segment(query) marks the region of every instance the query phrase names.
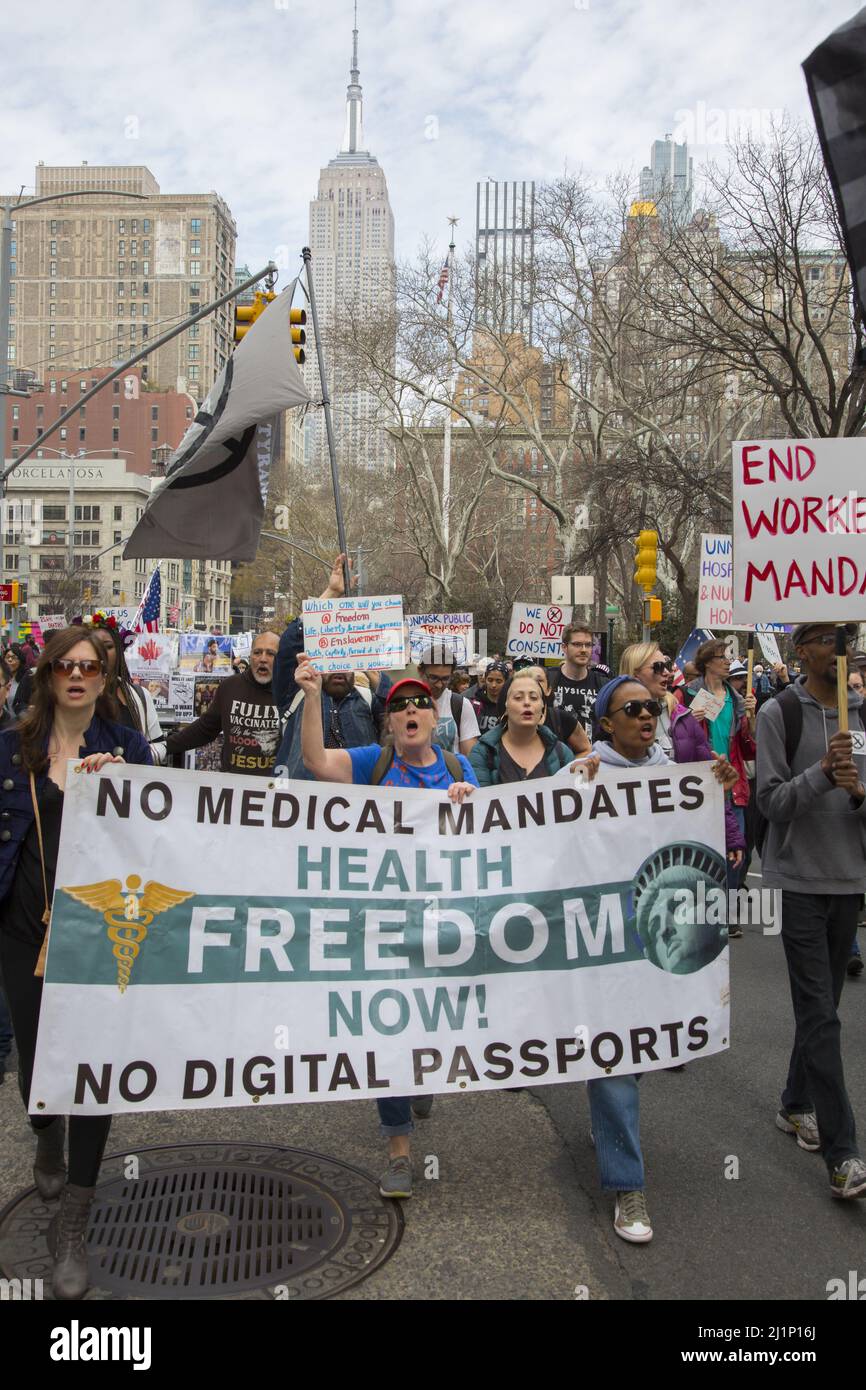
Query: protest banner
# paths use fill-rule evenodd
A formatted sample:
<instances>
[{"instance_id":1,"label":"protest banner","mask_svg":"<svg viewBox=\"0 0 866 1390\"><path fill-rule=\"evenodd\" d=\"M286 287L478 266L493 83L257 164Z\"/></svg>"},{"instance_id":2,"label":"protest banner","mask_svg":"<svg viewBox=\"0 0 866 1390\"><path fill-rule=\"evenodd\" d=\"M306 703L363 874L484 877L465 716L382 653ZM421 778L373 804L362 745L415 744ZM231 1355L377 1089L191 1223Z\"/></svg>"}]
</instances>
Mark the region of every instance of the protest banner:
<instances>
[{"instance_id":1,"label":"protest banner","mask_svg":"<svg viewBox=\"0 0 866 1390\"><path fill-rule=\"evenodd\" d=\"M310 599L303 602L302 612L305 650L312 660L316 670L326 674L333 671L402 669L405 663L404 630L402 599L400 595L348 599Z\"/></svg>"},{"instance_id":2,"label":"protest banner","mask_svg":"<svg viewBox=\"0 0 866 1390\"><path fill-rule=\"evenodd\" d=\"M508 657L529 656L538 660L548 657L562 657L562 632L572 619L573 607L558 605L531 605L516 602L512 607L506 650Z\"/></svg>"},{"instance_id":3,"label":"protest banner","mask_svg":"<svg viewBox=\"0 0 866 1390\"><path fill-rule=\"evenodd\" d=\"M114 617L118 626L132 630L138 610L137 606L128 606L106 607L100 606L97 611L102 613L107 617Z\"/></svg>"},{"instance_id":4,"label":"protest banner","mask_svg":"<svg viewBox=\"0 0 866 1390\"><path fill-rule=\"evenodd\" d=\"M409 639L409 660L415 664L420 660L425 647L432 646L435 652L437 647L447 653L453 653L457 666L465 666L472 658L473 617L471 613L433 613L406 615Z\"/></svg>"},{"instance_id":5,"label":"protest banner","mask_svg":"<svg viewBox=\"0 0 866 1390\"><path fill-rule=\"evenodd\" d=\"M67 624L65 615L61 613L42 615L40 622L43 632L58 630L64 628Z\"/></svg>"},{"instance_id":6,"label":"protest banner","mask_svg":"<svg viewBox=\"0 0 866 1390\"><path fill-rule=\"evenodd\" d=\"M170 677L176 663L177 641L170 635L155 633L139 633L126 650L125 657L132 681L146 688L151 695L157 708L168 708L170 701Z\"/></svg>"},{"instance_id":7,"label":"protest banner","mask_svg":"<svg viewBox=\"0 0 866 1390\"><path fill-rule=\"evenodd\" d=\"M243 659L249 662L252 646L252 640L254 634L250 631L245 632L233 635L232 640L233 659Z\"/></svg>"},{"instance_id":8,"label":"protest banner","mask_svg":"<svg viewBox=\"0 0 866 1390\"><path fill-rule=\"evenodd\" d=\"M733 447L734 579L733 616L736 623L779 621L846 621L858 618L866 591L866 494L862 490L866 443L862 438L829 438L810 440L737 441Z\"/></svg>"},{"instance_id":9,"label":"protest banner","mask_svg":"<svg viewBox=\"0 0 866 1390\"><path fill-rule=\"evenodd\" d=\"M31 1106L34 1113L102 1114L128 1110L188 1109L466 1091L567 1082L666 1067L726 1049L729 1035L723 791L704 762L640 770L607 768L589 785L567 771L534 784L477 790L460 808L433 791L278 781L252 786L249 778L130 766L67 781Z\"/></svg>"},{"instance_id":10,"label":"protest banner","mask_svg":"<svg viewBox=\"0 0 866 1390\"><path fill-rule=\"evenodd\" d=\"M180 634L178 641L178 667L181 672L200 673L208 675L231 675L232 640L230 636L196 632Z\"/></svg>"},{"instance_id":11,"label":"protest banner","mask_svg":"<svg viewBox=\"0 0 866 1390\"><path fill-rule=\"evenodd\" d=\"M698 573L698 601L696 627L726 631L755 631L755 624L736 624L733 619L733 538L728 534L702 533ZM764 631L790 632L790 625L779 622L764 623L760 624Z\"/></svg>"}]
</instances>

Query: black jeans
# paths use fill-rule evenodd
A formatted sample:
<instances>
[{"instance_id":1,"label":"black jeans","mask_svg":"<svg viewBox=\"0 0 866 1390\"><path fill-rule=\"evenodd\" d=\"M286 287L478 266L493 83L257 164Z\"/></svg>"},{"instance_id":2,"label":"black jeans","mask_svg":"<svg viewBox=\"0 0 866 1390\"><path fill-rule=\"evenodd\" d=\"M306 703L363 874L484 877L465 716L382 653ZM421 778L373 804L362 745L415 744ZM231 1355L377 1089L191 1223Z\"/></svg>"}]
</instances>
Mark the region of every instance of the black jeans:
<instances>
[{"instance_id":1,"label":"black jeans","mask_svg":"<svg viewBox=\"0 0 866 1390\"><path fill-rule=\"evenodd\" d=\"M782 891L782 940L786 955L795 1020L795 1040L781 1106L790 1113L816 1112L823 1157L829 1169L857 1153L854 1117L845 1086L841 1050L841 1025L837 1011L856 928L860 895L805 894Z\"/></svg>"},{"instance_id":2,"label":"black jeans","mask_svg":"<svg viewBox=\"0 0 866 1390\"><path fill-rule=\"evenodd\" d=\"M33 975L39 952L38 946L18 939L0 930L0 962L19 1055L19 1082L24 1103L28 1105L35 1055L43 981ZM111 1122L111 1116L75 1116L69 1120L68 1178L71 1183L85 1187L95 1186ZM54 1116L31 1116L31 1126L37 1131L48 1126Z\"/></svg>"}]
</instances>

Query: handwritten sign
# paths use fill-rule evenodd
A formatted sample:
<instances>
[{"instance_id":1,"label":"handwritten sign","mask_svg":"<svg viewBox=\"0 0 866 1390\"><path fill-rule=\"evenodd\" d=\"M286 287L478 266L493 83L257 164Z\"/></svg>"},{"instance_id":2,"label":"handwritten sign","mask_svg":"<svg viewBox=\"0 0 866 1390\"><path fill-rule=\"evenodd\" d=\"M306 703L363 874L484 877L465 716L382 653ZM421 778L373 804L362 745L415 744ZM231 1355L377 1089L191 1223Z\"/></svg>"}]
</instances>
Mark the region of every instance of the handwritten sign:
<instances>
[{"instance_id":1,"label":"handwritten sign","mask_svg":"<svg viewBox=\"0 0 866 1390\"><path fill-rule=\"evenodd\" d=\"M724 631L750 631L755 629L754 623L738 624L733 621L733 540L731 535L704 532L701 537L698 574L698 601L696 627ZM790 624L774 622L759 625L764 632L790 632Z\"/></svg>"},{"instance_id":2,"label":"handwritten sign","mask_svg":"<svg viewBox=\"0 0 866 1390\"><path fill-rule=\"evenodd\" d=\"M375 597L304 600L302 611L305 649L317 671L324 673L349 670L373 670L402 668L404 664L404 625L401 595Z\"/></svg>"},{"instance_id":3,"label":"handwritten sign","mask_svg":"<svg viewBox=\"0 0 866 1390\"><path fill-rule=\"evenodd\" d=\"M428 613L407 616L406 620L408 627L410 660L415 663L421 658L424 648L429 646L445 648L455 656L457 666L466 665L472 656L473 613Z\"/></svg>"},{"instance_id":4,"label":"handwritten sign","mask_svg":"<svg viewBox=\"0 0 866 1390\"><path fill-rule=\"evenodd\" d=\"M562 657L562 631L571 622L573 609L567 605L531 605L516 603L512 608L506 651L510 657L528 656L538 659L549 657Z\"/></svg>"},{"instance_id":5,"label":"handwritten sign","mask_svg":"<svg viewBox=\"0 0 866 1390\"><path fill-rule=\"evenodd\" d=\"M725 701L724 696L718 696L712 693L707 688L698 692L689 708L694 717L707 720L711 722L718 718L724 707Z\"/></svg>"},{"instance_id":6,"label":"handwritten sign","mask_svg":"<svg viewBox=\"0 0 866 1390\"><path fill-rule=\"evenodd\" d=\"M863 483L866 443L862 438L829 438L812 440L737 441L733 447L734 574L733 615L736 622L851 620L861 614L866 593L866 490Z\"/></svg>"}]
</instances>

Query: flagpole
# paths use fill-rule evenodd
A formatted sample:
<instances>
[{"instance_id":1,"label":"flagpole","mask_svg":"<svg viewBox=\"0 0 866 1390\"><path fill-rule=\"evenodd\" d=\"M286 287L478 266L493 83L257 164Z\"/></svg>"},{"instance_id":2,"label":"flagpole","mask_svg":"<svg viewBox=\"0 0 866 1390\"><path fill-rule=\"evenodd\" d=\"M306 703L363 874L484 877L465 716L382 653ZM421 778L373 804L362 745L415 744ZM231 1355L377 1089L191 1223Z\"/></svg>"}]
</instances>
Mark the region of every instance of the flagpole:
<instances>
[{"instance_id":1,"label":"flagpole","mask_svg":"<svg viewBox=\"0 0 866 1390\"><path fill-rule=\"evenodd\" d=\"M339 548L343 558L344 592L349 597L351 589L347 546L340 494L337 463L329 394L324 365L324 359L316 307L313 279L311 271L311 251L309 247L303 247L301 254L306 270L306 289L312 316L326 430L334 495Z\"/></svg>"}]
</instances>

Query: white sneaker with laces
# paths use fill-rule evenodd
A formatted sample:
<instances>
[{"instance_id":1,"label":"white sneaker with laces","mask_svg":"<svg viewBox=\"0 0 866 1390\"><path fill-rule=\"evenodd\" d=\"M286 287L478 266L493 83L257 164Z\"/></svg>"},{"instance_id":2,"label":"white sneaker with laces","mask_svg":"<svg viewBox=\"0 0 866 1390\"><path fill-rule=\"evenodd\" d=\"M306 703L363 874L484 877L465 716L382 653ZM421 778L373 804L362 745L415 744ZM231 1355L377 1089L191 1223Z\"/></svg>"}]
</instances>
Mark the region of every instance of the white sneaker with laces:
<instances>
[{"instance_id":1,"label":"white sneaker with laces","mask_svg":"<svg viewBox=\"0 0 866 1390\"><path fill-rule=\"evenodd\" d=\"M647 1243L652 1239L653 1233L648 1213L644 1192L637 1191L617 1192L614 1219L614 1231L624 1240L634 1243Z\"/></svg>"}]
</instances>

